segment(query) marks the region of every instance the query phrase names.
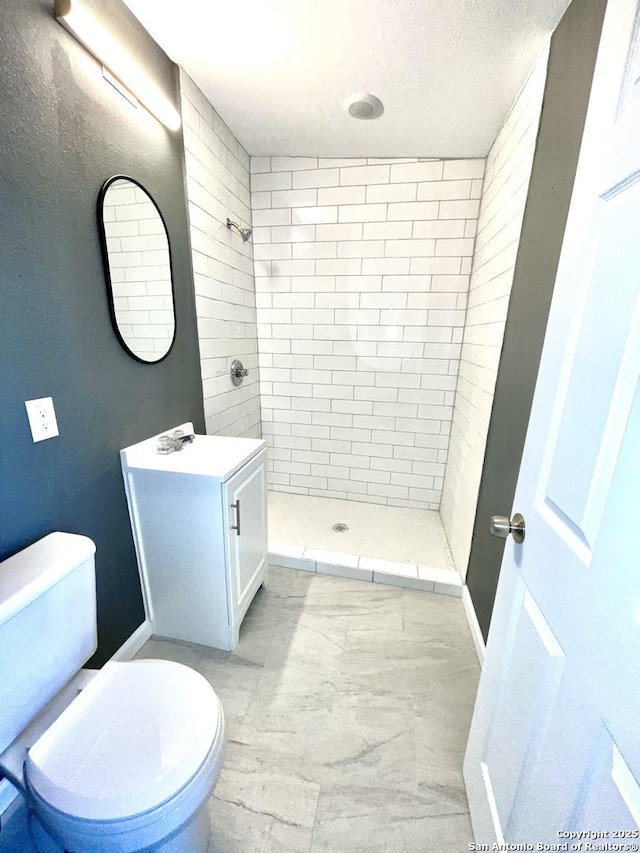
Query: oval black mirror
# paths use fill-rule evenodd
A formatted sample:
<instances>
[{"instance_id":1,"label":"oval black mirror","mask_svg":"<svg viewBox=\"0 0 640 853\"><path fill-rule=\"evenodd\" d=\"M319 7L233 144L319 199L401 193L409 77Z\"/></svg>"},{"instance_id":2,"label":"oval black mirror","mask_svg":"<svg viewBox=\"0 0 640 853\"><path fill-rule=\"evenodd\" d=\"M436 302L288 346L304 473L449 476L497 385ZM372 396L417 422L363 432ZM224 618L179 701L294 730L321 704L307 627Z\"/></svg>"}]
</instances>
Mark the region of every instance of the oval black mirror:
<instances>
[{"instance_id":1,"label":"oval black mirror","mask_svg":"<svg viewBox=\"0 0 640 853\"><path fill-rule=\"evenodd\" d=\"M118 175L107 180L101 189L98 200L98 219L111 316L115 331L123 347L137 360L148 363L159 362L167 356L175 340L175 311L170 248L166 226L159 210L153 199L140 183L131 178Z\"/></svg>"}]
</instances>

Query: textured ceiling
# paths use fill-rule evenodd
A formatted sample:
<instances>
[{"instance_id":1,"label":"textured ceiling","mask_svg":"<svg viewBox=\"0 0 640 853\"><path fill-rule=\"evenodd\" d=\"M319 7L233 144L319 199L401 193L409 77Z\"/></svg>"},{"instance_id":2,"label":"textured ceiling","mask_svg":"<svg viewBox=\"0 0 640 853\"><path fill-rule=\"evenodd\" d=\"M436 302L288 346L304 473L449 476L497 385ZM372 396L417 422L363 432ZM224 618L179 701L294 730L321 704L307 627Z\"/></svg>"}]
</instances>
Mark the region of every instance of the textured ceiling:
<instances>
[{"instance_id":1,"label":"textured ceiling","mask_svg":"<svg viewBox=\"0 0 640 853\"><path fill-rule=\"evenodd\" d=\"M158 43L196 82L251 155L442 157L485 156L538 53L564 12L569 0L243 0L239 4L214 0L124 0ZM372 92L384 101L385 115L374 121L354 121L341 107L344 97L358 91Z\"/></svg>"}]
</instances>

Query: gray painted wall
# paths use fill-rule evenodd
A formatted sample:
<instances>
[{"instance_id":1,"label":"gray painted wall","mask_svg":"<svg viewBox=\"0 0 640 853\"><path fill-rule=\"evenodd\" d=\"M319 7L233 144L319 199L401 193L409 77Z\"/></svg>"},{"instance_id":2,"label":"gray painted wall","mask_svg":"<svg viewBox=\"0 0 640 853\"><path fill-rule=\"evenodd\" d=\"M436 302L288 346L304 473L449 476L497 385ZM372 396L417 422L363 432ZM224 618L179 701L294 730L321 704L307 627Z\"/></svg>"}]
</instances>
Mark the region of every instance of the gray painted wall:
<instances>
[{"instance_id":1,"label":"gray painted wall","mask_svg":"<svg viewBox=\"0 0 640 853\"><path fill-rule=\"evenodd\" d=\"M474 527L467 582L485 640L488 633L505 541L489 536L489 519L492 514L508 514L512 506L550 304L571 196L606 0L573 0L552 38L548 73L539 132L525 212L494 399Z\"/></svg>"},{"instance_id":2,"label":"gray painted wall","mask_svg":"<svg viewBox=\"0 0 640 853\"><path fill-rule=\"evenodd\" d=\"M205 431L184 186L182 137L136 111L102 78L99 64L50 16L53 3L40 0L5 0L0 18L0 443L0 560L54 530L84 533L96 541L100 648L93 662L98 665L112 654L144 620L136 562L118 456L119 449L180 422L193 419L198 430ZM166 219L172 251L176 289L177 338L169 358L157 365L138 364L121 348L111 327L97 228L96 203L101 183L118 172L132 176L146 186ZM177 70L119 0L84 0L177 105ZM38 444L32 443L23 401L52 395L61 436Z\"/></svg>"}]
</instances>

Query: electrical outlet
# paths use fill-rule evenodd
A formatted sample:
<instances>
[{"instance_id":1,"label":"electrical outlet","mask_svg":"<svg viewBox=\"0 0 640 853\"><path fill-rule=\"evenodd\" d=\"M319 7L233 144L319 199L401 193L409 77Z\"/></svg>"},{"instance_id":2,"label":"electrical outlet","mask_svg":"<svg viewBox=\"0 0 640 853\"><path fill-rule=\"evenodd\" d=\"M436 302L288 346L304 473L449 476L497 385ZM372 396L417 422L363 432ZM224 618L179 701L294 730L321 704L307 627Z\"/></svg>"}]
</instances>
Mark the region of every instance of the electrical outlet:
<instances>
[{"instance_id":1,"label":"electrical outlet","mask_svg":"<svg viewBox=\"0 0 640 853\"><path fill-rule=\"evenodd\" d=\"M58 427L52 398L48 397L24 402L26 407L33 440L37 442L54 437L59 435Z\"/></svg>"}]
</instances>

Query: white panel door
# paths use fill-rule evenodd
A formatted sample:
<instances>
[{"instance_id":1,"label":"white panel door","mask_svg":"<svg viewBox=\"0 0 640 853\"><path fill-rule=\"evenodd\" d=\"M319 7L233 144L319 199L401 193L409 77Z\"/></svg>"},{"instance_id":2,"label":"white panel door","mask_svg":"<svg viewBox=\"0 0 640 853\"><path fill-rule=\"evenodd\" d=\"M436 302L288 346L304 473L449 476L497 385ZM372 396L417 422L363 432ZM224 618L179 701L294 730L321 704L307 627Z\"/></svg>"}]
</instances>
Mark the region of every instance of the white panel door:
<instances>
[{"instance_id":1,"label":"white panel door","mask_svg":"<svg viewBox=\"0 0 640 853\"><path fill-rule=\"evenodd\" d=\"M229 549L229 575L232 621L247 608L255 590L254 580L264 569L267 558L267 500L265 454L262 453L249 462L224 485L224 499Z\"/></svg>"},{"instance_id":2,"label":"white panel door","mask_svg":"<svg viewBox=\"0 0 640 853\"><path fill-rule=\"evenodd\" d=\"M638 0L609 0L548 327L513 509L526 517L525 542L507 541L493 617L465 761L465 774L476 843L563 845L523 849L639 849L640 803L640 66ZM637 846L591 848L566 833L601 833L600 843Z\"/></svg>"}]
</instances>

